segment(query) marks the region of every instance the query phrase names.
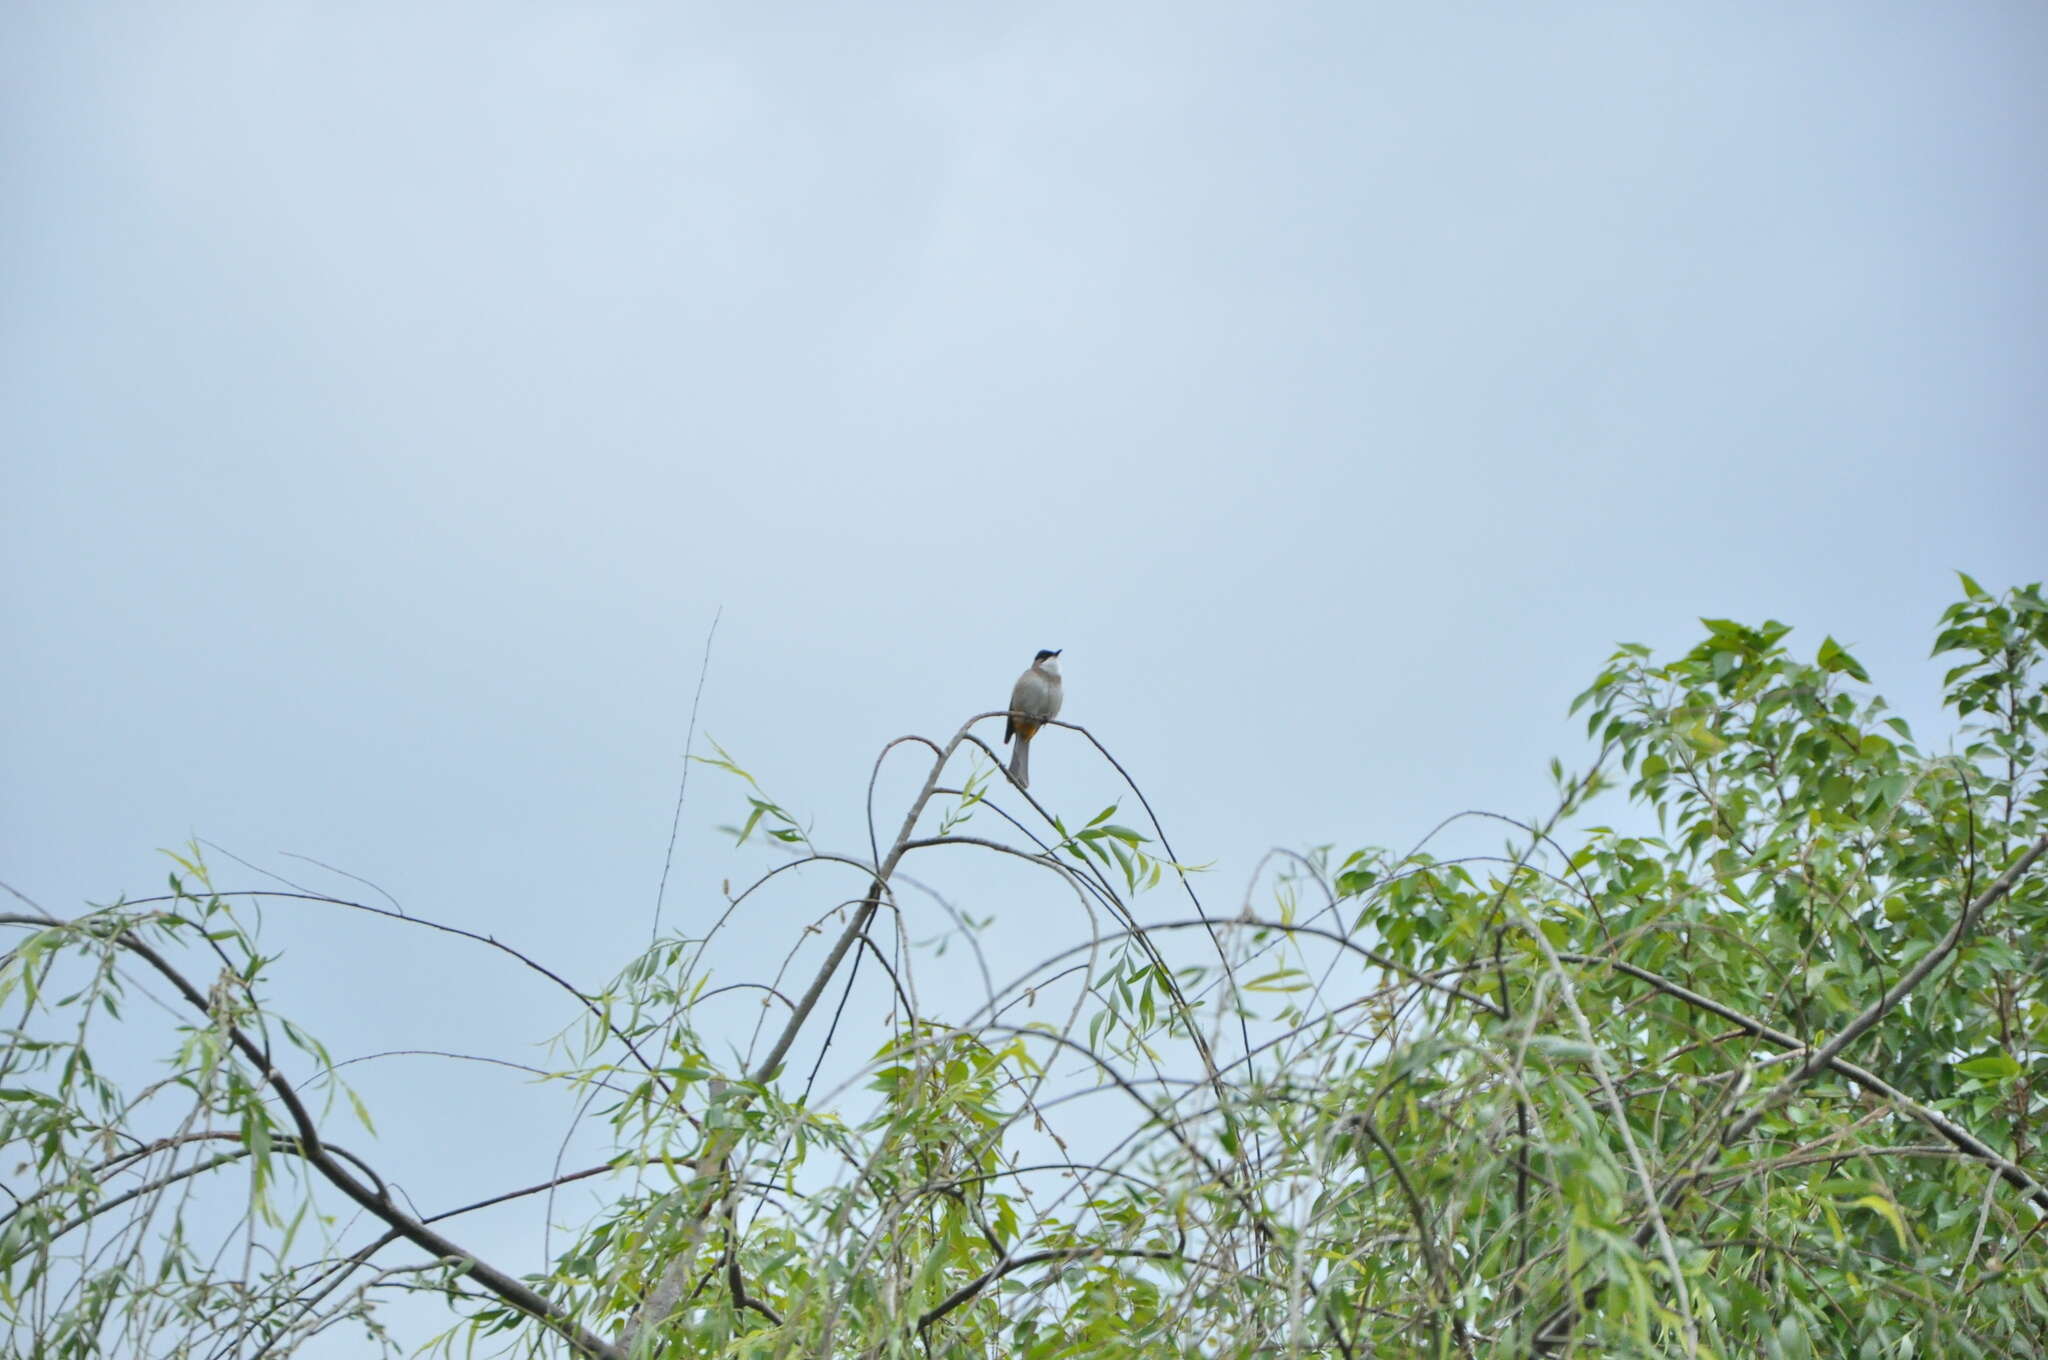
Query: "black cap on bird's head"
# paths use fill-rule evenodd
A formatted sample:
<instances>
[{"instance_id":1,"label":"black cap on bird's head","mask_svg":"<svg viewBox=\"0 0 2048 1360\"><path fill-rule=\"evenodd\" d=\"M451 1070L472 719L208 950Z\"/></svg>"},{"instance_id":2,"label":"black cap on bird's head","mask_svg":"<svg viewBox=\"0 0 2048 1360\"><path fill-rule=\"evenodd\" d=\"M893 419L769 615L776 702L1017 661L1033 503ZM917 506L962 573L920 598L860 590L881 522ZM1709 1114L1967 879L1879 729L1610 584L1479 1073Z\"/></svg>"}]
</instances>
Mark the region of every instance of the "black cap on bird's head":
<instances>
[{"instance_id":1,"label":"black cap on bird's head","mask_svg":"<svg viewBox=\"0 0 2048 1360\"><path fill-rule=\"evenodd\" d=\"M1034 664L1041 663L1061 655L1061 649L1040 649L1034 659Z\"/></svg>"}]
</instances>

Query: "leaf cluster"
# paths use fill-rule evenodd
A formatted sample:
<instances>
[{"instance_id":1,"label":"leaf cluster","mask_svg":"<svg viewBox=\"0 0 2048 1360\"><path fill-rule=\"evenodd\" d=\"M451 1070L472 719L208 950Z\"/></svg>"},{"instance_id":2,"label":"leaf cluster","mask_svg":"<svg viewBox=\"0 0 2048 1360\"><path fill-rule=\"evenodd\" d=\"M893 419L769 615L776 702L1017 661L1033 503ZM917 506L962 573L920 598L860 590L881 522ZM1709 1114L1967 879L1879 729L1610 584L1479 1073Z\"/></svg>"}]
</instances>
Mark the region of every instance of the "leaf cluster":
<instances>
[{"instance_id":1,"label":"leaf cluster","mask_svg":"<svg viewBox=\"0 0 2048 1360\"><path fill-rule=\"evenodd\" d=\"M436 1233L468 1208L405 1218L356 1155L331 1146L300 1090L340 1091L330 1059L274 1009L254 928L187 863L169 898L61 922L24 916L0 983L13 1023L0 1059L0 1140L19 1167L0 1241L0 1295L21 1353L283 1354L337 1324L377 1331L384 1292L432 1288L455 1314L441 1349L531 1355L973 1357L1364 1355L2019 1356L2048 1353L2048 1192L2037 1173L2048 1090L2048 845L2046 608L2037 585L1993 595L1968 578L1936 632L1953 732L1924 745L1834 637L1806 654L1783 623L1705 619L1699 644L1671 659L1623 646L1577 700L1594 753L1539 818L1487 817L1497 850L1449 849L1458 821L1419 848L1275 853L1240 910L1212 911L1138 789L1077 826L998 783L972 721L950 740L893 742L882 757L930 760L893 841L869 827L870 854L835 854L722 749L713 762L741 783L749 812L734 834L785 854L696 933L660 939L603 989L565 988L580 1015L550 1076L604 1128L611 1158L514 1193L593 1186L595 1208L553 1260L516 1278ZM987 924L923 871L967 851L1029 868L1035 920L1069 923L1035 961L984 949ZM142 946L183 981L174 1048L154 1082L105 1071L106 1025L128 1023ZM721 952L729 922L769 897L815 902L775 976L735 979ZM225 1227L239 1259L197 1245L201 1186L230 1184L242 1208ZM337 1191L366 1211L368 1233L337 1230ZM192 985L194 958L221 964L211 988Z\"/></svg>"}]
</instances>

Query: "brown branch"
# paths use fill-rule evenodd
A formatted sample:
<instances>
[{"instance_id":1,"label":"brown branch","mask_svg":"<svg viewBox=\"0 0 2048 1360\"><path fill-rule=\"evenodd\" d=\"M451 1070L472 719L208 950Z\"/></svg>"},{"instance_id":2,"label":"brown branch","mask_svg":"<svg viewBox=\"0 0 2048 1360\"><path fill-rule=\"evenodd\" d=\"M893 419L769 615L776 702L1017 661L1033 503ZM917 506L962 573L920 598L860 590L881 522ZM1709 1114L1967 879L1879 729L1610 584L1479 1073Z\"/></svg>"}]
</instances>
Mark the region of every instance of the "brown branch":
<instances>
[{"instance_id":1,"label":"brown branch","mask_svg":"<svg viewBox=\"0 0 2048 1360\"><path fill-rule=\"evenodd\" d=\"M666 1094L670 1092L659 1068L642 1054L631 1038L618 1028L594 998L530 956L492 936L396 910L327 895L303 891L253 890L232 890L205 894L209 899L238 897L271 898L342 907L451 935L500 951L572 996L638 1061L643 1069ZM191 898L168 895L122 901L120 907L137 907L185 901ZM22 924L68 924L37 918L0 918L5 921Z\"/></svg>"},{"instance_id":2,"label":"brown branch","mask_svg":"<svg viewBox=\"0 0 2048 1360\"><path fill-rule=\"evenodd\" d=\"M1944 938L1879 998L1754 1104L1750 1110L1732 1126L1723 1141L1724 1147L1738 1141L1759 1124L1766 1114L1833 1061L1845 1047L1873 1027L1945 960L1988 908L2007 894L2022 876L2048 849L2048 833L2043 833L1999 878L1965 908Z\"/></svg>"},{"instance_id":3,"label":"brown branch","mask_svg":"<svg viewBox=\"0 0 2048 1360\"><path fill-rule=\"evenodd\" d=\"M624 1352L579 1326L559 1305L407 1214L384 1191L357 1178L341 1159L356 1160L323 1142L317 1124L289 1081L265 1060L263 1050L237 1025L223 1016L216 1016L208 998L152 947L137 939L125 923L111 941L148 962L194 1009L222 1024L232 1045L253 1065L284 1106L298 1132L298 1153L336 1188L409 1241L435 1257L464 1261L469 1275L502 1301L552 1328L580 1352L596 1360L624 1360ZM55 918L0 915L0 922L62 928L68 924Z\"/></svg>"},{"instance_id":4,"label":"brown branch","mask_svg":"<svg viewBox=\"0 0 2048 1360\"><path fill-rule=\"evenodd\" d=\"M49 1231L43 1242L51 1242L136 1199L248 1157L254 1152L245 1144L232 1151L221 1153L146 1181L108 1199L99 1201ZM150 1150L124 1156L134 1160L170 1146L188 1142L214 1140L243 1143L242 1134L235 1132L193 1133L162 1140ZM376 1192L388 1199L388 1192L377 1173L359 1157L330 1142L324 1146L328 1153L344 1158L376 1182ZM275 1137L271 1146L278 1152L311 1160L300 1140L288 1134ZM47 1187L22 1202L5 1217L9 1220L33 1203L47 1196L54 1187Z\"/></svg>"},{"instance_id":5,"label":"brown branch","mask_svg":"<svg viewBox=\"0 0 2048 1360\"><path fill-rule=\"evenodd\" d=\"M1877 1094L1917 1119L1971 1157L1985 1163L2044 1212L2048 1212L2048 1188L2039 1184L2022 1168L1945 1115L1917 1101L1867 1069L1837 1056L1827 1061L1828 1068ZM1729 1021L1744 1032L1787 1051L1809 1051L1809 1043L1641 967L1599 955L1562 954L1561 960L1577 965L1606 967L1638 980L1670 996Z\"/></svg>"},{"instance_id":6,"label":"brown branch","mask_svg":"<svg viewBox=\"0 0 2048 1360\"><path fill-rule=\"evenodd\" d=\"M1361 1110L1350 1115L1346 1122L1365 1136L1381 1154L1391 1169L1417 1229L1419 1245L1443 1311L1450 1316L1453 1332L1461 1353L1470 1360L1472 1347L1461 1317L1457 1312L1448 1272L1440 1255L1426 1209L1401 1160L1366 1113Z\"/></svg>"},{"instance_id":7,"label":"brown branch","mask_svg":"<svg viewBox=\"0 0 2048 1360\"><path fill-rule=\"evenodd\" d=\"M745 1078L750 1086L763 1086L780 1067L848 952L866 933L888 891L888 883L950 759L980 715L963 726L946 748L938 750L922 789L912 801L890 852L876 864L860 867L871 878L869 886L853 916L831 948L765 1056ZM706 1218L719 1197L709 1193L691 1211L691 1228L683 1247L672 1256L626 1329L622 1349L633 1352L649 1329L662 1323L678 1304L701 1242ZM726 1174L727 1159L739 1136L729 1129L708 1135L703 1150L694 1161L697 1182ZM747 1102L746 1091L735 1094L735 1105Z\"/></svg>"},{"instance_id":8,"label":"brown branch","mask_svg":"<svg viewBox=\"0 0 2048 1360\"><path fill-rule=\"evenodd\" d=\"M1809 1051L1798 1067L1761 1096L1717 1138L1697 1164L1671 1177L1651 1205L1654 1211L1673 1205L1724 1152L1752 1132L1768 1113L1812 1079L1820 1070L1835 1068L1842 1050L1878 1023L1946 960L1988 908L2007 895L2030 867L2048 851L2048 833L2044 833L1989 886L1967 904L1943 938L1882 995L1817 1050L1796 1042L1792 1047ZM1540 1353L1560 1346L1585 1304L1576 1298L1561 1305L1535 1332L1535 1347ZM2009 1182L2016 1174L2031 1196L2041 1190L2022 1170L1997 1159ZM1638 1249L1647 1242L1656 1222L1654 1217L1631 1237ZM1602 1286L1595 1284L1587 1293L1596 1297ZM1717 1010L1733 1021L1743 1018Z\"/></svg>"},{"instance_id":9,"label":"brown branch","mask_svg":"<svg viewBox=\"0 0 2048 1360\"><path fill-rule=\"evenodd\" d=\"M1114 1258L1136 1258L1160 1260L1183 1260L1182 1253L1160 1249L1125 1249L1088 1247L1049 1249L1006 1258L980 1276L958 1288L944 1300L920 1316L917 1327L920 1334L952 1311L972 1300L991 1284L1016 1271L1049 1261Z\"/></svg>"}]
</instances>

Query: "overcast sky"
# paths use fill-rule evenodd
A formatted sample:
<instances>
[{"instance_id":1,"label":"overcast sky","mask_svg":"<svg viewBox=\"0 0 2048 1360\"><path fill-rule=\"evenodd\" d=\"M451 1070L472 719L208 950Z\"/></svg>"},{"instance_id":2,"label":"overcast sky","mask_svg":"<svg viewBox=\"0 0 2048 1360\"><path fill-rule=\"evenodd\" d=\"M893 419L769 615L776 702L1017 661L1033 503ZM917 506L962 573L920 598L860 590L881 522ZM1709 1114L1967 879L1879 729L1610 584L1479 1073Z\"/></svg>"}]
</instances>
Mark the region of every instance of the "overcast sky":
<instances>
[{"instance_id":1,"label":"overcast sky","mask_svg":"<svg viewBox=\"0 0 2048 1360\"><path fill-rule=\"evenodd\" d=\"M706 635L721 608L698 723L843 851L864 847L861 799L879 745L999 706L1035 648L1065 648L1068 707L1133 770L1213 897L1233 902L1267 846L1407 844L1450 811L1540 811L1549 755L1586 756L1564 708L1619 640L1689 645L1701 614L1788 620L1807 653L1832 631L1923 726L1935 713L1931 629L1961 567L1994 588L2044 575L2048 485L2048 155L2048 9L2016 4L806 6L190 3L0 9L0 529L5 641L0 877L57 913L162 884L160 848L196 835L318 887L362 891L282 852L367 876L419 913L499 934L595 986L647 938ZM347 1054L411 1041L524 1057L567 1013L491 960L366 924L273 910L286 1003ZM501 1078L427 1072L361 1069L423 1201L505 1188L515 1165L415 1153L461 1120L428 1098L474 1082L477 1102L533 1098ZM763 857L720 840L738 791L696 771L665 913L685 929ZM1084 819L1114 795L1078 740L1055 732L1034 751L1035 792ZM732 976L759 976L832 891L763 908L726 957ZM951 889L1037 939L1058 906L966 868ZM225 863L222 887L265 881Z\"/></svg>"}]
</instances>

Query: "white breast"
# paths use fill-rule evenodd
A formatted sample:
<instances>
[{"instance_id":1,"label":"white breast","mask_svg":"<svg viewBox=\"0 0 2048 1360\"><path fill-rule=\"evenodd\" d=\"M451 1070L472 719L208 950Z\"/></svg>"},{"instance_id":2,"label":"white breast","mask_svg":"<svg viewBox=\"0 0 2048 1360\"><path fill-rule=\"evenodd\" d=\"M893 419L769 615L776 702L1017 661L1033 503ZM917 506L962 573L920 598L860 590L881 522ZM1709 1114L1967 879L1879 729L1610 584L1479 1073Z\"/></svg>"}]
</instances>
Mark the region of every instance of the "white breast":
<instances>
[{"instance_id":1,"label":"white breast","mask_svg":"<svg viewBox=\"0 0 2048 1360\"><path fill-rule=\"evenodd\" d=\"M1013 690L1010 705L1011 710L1031 717L1050 719L1058 714L1062 701L1062 684L1057 671L1050 662L1029 669L1019 678Z\"/></svg>"}]
</instances>

